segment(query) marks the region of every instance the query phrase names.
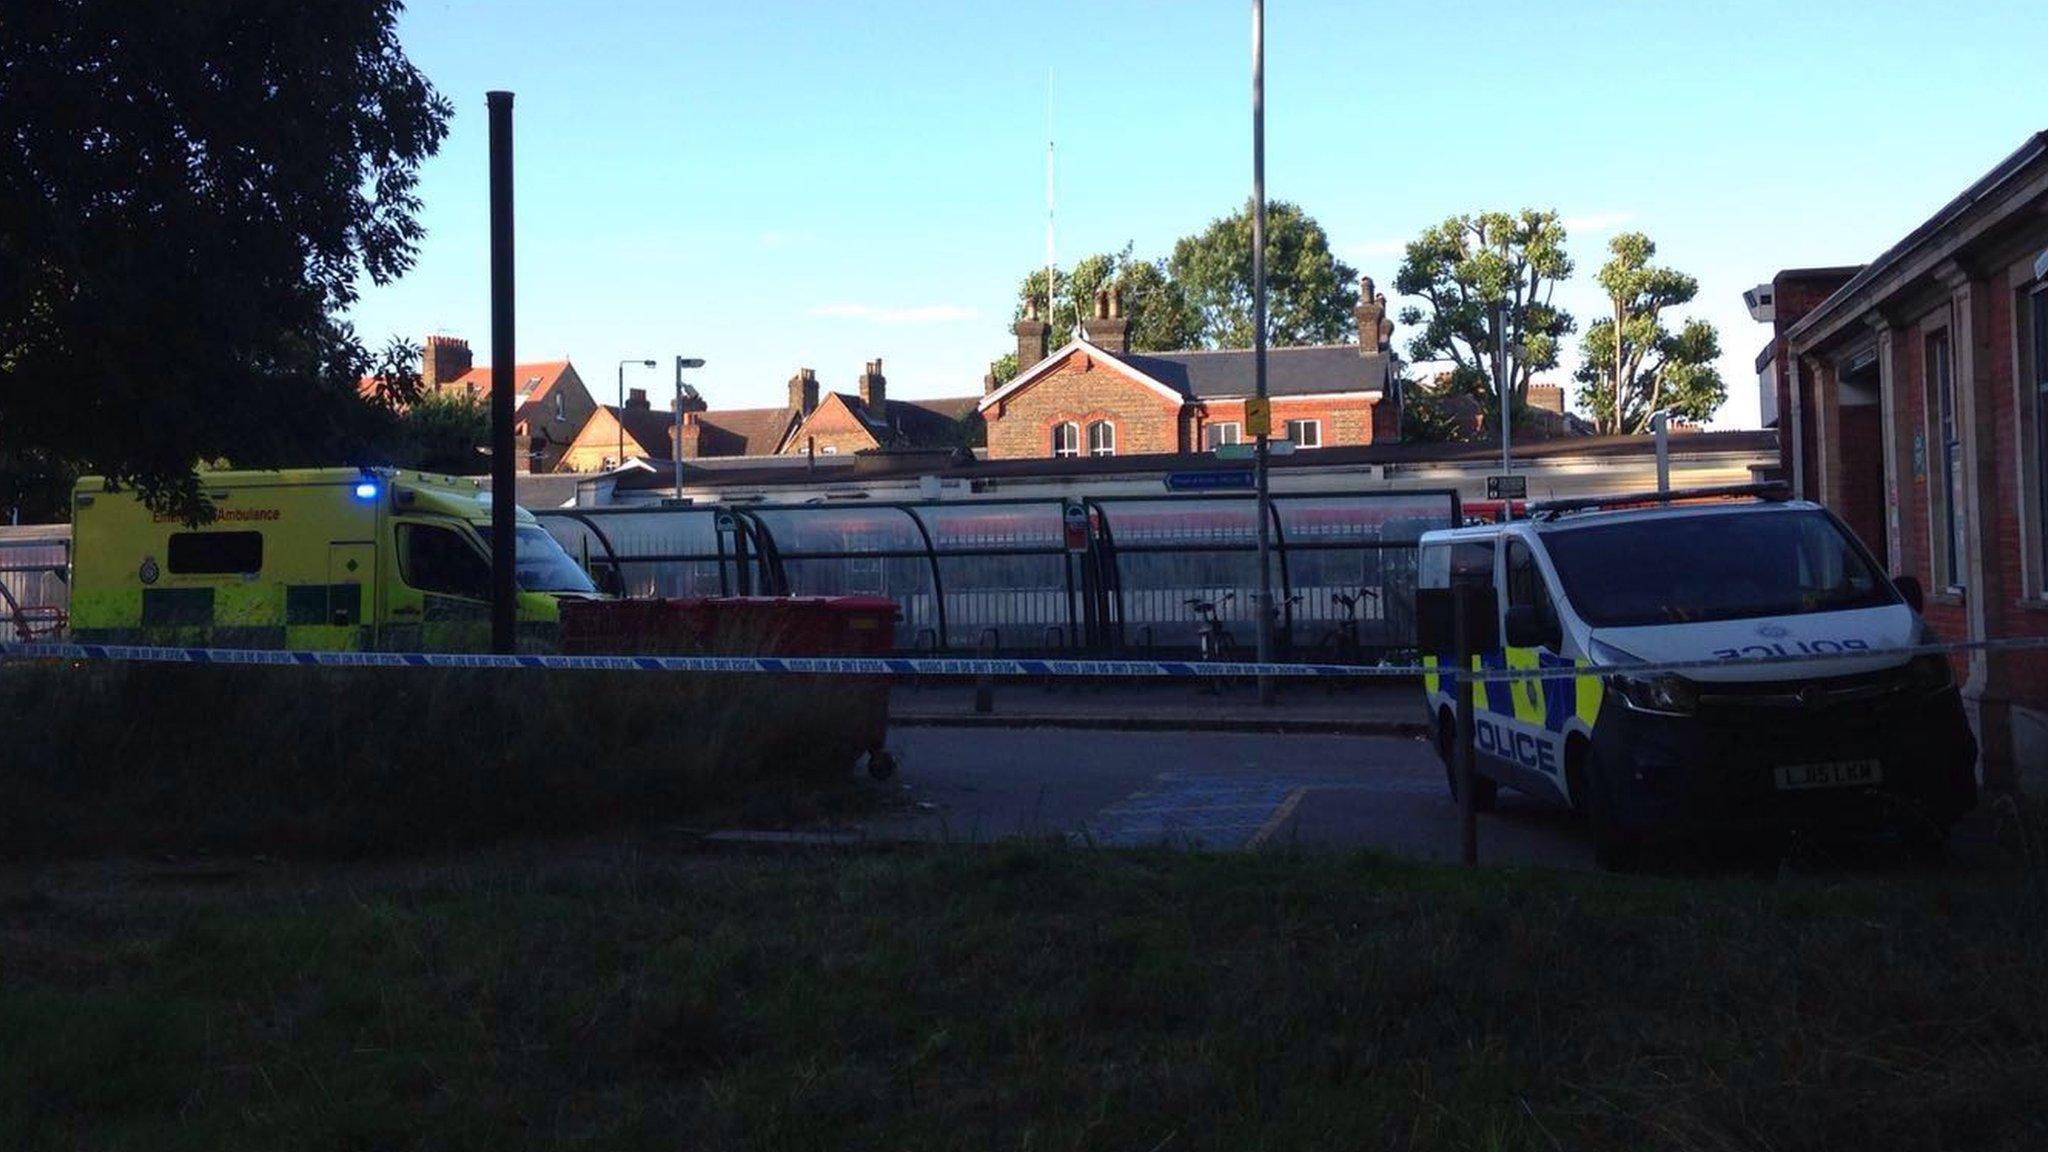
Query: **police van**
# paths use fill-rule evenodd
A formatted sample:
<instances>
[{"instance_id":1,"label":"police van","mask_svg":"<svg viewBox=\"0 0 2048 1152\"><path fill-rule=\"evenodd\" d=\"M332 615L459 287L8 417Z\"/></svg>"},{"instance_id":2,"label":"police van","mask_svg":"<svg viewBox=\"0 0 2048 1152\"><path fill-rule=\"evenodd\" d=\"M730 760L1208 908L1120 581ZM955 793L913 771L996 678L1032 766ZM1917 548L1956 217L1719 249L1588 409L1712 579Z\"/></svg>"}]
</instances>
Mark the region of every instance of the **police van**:
<instances>
[{"instance_id":1,"label":"police van","mask_svg":"<svg viewBox=\"0 0 2048 1152\"><path fill-rule=\"evenodd\" d=\"M1649 836L1682 827L1769 830L1798 826L1831 833L1886 833L1935 847L1975 801L1975 746L1947 657L1888 652L1932 640L1918 614L1921 590L1909 576L1890 580L1852 533L1829 511L1770 484L1531 504L1529 519L1422 534L1417 584L1424 589L1478 584L1492 590L1494 647L1473 654L1474 668L1555 671L1532 678L1473 683L1476 808L1489 808L1502 785L1582 813L1603 863L1621 863ZM1438 745L1455 793L1455 698L1450 678L1431 671L1424 680ZM1706 661L1683 671L1632 671L1639 666ZM1432 670L1456 659L1442 651L1423 658Z\"/></svg>"},{"instance_id":2,"label":"police van","mask_svg":"<svg viewBox=\"0 0 2048 1152\"><path fill-rule=\"evenodd\" d=\"M196 526L150 510L132 491L112 491L101 477L83 477L74 490L71 633L80 642L341 650L489 651L490 641L490 496L475 479L382 469L326 469L200 473L201 488L215 509L212 521ZM588 576L523 508L515 526L517 613L522 648L545 648L555 641L559 599L597 596Z\"/></svg>"}]
</instances>

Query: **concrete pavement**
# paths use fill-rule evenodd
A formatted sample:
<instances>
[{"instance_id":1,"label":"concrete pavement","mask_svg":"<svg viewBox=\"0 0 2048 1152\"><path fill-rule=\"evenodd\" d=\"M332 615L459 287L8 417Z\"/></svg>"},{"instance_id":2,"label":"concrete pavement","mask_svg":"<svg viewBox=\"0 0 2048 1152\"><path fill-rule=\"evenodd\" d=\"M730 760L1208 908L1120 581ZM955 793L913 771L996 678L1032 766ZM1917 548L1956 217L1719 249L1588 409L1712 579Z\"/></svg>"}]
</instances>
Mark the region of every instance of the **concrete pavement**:
<instances>
[{"instance_id":1,"label":"concrete pavement","mask_svg":"<svg viewBox=\"0 0 2048 1152\"><path fill-rule=\"evenodd\" d=\"M1394 679L1333 686L1318 682L1281 682L1275 705L1261 706L1251 684L1229 684L1220 688L1189 681L1146 683L1067 681L1050 685L998 680L993 693L993 711L985 714L974 711L974 688L964 685L900 686L891 693L891 723L898 726L1060 727L1149 731L1241 731L1403 736L1425 735L1427 715L1418 683Z\"/></svg>"},{"instance_id":2,"label":"concrete pavement","mask_svg":"<svg viewBox=\"0 0 2048 1152\"><path fill-rule=\"evenodd\" d=\"M1355 735L1276 735L1236 732L1169 733L1035 728L915 727L895 733L906 810L868 821L861 832L868 838L982 842L1014 836L1069 838L1077 842L1122 846L1158 844L1224 849L1303 845L1374 848L1422 859L1455 861L1459 850L1459 818L1434 752L1421 740ZM1500 811L1480 816L1480 857L1483 862L1581 868L1592 866L1591 849L1571 818L1503 793Z\"/></svg>"}]
</instances>

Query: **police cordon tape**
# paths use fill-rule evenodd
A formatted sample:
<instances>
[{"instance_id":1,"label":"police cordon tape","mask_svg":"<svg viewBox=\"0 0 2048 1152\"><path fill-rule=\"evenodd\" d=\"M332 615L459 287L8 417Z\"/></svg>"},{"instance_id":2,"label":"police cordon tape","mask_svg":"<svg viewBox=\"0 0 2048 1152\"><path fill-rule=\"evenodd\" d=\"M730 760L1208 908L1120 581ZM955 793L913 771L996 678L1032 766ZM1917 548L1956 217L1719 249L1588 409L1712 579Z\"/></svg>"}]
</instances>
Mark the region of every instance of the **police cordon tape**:
<instances>
[{"instance_id":1,"label":"police cordon tape","mask_svg":"<svg viewBox=\"0 0 2048 1152\"><path fill-rule=\"evenodd\" d=\"M881 676L986 676L1006 678L1240 678L1345 679L1408 678L1437 674L1457 675L1455 666L1118 660L768 656L463 654L132 646L59 642L0 642L0 659L359 668L435 668ZM1729 667L1856 661L1960 652L2048 649L2048 637L2020 637L1893 647L1606 665L1584 674L1636 676ZM1488 667L1465 672L1470 682L1537 680L1582 674L1571 665L1520 668Z\"/></svg>"}]
</instances>

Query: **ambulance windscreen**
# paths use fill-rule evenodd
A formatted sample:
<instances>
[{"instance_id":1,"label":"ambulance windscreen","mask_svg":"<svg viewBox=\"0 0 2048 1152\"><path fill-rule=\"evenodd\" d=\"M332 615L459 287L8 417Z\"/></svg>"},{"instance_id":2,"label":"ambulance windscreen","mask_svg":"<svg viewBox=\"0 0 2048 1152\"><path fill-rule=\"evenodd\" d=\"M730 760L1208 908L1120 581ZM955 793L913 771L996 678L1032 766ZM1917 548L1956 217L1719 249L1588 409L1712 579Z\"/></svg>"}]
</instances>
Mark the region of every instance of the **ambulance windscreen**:
<instances>
[{"instance_id":1,"label":"ambulance windscreen","mask_svg":"<svg viewBox=\"0 0 2048 1152\"><path fill-rule=\"evenodd\" d=\"M1625 627L1808 614L1885 606L1899 602L1890 585L1832 519L1817 510L1786 510L1750 513L1720 513L1635 519L1545 532L1543 542L1571 604L1592 627Z\"/></svg>"},{"instance_id":2,"label":"ambulance windscreen","mask_svg":"<svg viewBox=\"0 0 2048 1152\"><path fill-rule=\"evenodd\" d=\"M594 593L596 589L587 574L543 528L528 524L515 529L515 564L517 584L523 592L548 592ZM492 530L479 525L478 530L488 548Z\"/></svg>"}]
</instances>

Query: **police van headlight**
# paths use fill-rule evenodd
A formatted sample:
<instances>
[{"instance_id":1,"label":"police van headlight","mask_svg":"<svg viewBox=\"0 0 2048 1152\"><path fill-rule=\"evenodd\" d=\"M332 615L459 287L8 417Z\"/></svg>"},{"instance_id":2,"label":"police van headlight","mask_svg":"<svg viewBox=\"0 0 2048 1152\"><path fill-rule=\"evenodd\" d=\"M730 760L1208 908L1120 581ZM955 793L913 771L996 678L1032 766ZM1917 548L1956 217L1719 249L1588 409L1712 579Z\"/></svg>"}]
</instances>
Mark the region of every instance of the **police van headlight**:
<instances>
[{"instance_id":1,"label":"police van headlight","mask_svg":"<svg viewBox=\"0 0 2048 1152\"><path fill-rule=\"evenodd\" d=\"M1618 694L1626 705L1635 711L1668 715L1693 715L1697 705L1697 690L1691 681L1673 674L1632 675L1625 673L1612 673L1605 678L1607 687Z\"/></svg>"}]
</instances>

